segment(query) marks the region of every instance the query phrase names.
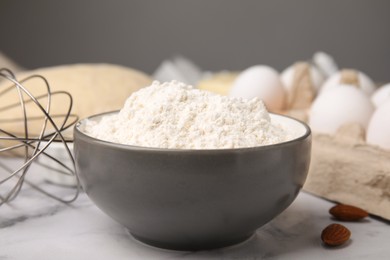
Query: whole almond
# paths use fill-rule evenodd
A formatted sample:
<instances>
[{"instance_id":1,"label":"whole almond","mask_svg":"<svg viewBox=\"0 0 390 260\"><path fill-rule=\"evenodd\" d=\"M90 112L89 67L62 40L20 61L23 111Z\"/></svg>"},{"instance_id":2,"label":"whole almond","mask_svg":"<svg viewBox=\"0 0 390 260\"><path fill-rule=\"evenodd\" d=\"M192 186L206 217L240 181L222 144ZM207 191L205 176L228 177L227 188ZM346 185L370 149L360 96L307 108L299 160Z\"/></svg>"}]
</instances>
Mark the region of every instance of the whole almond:
<instances>
[{"instance_id":1,"label":"whole almond","mask_svg":"<svg viewBox=\"0 0 390 260\"><path fill-rule=\"evenodd\" d=\"M331 224L325 228L322 232L321 234L321 238L324 243L329 246L338 246L343 244L348 241L351 235L351 232L344 226L340 224Z\"/></svg>"},{"instance_id":2,"label":"whole almond","mask_svg":"<svg viewBox=\"0 0 390 260\"><path fill-rule=\"evenodd\" d=\"M348 205L340 204L333 207L329 210L329 213L335 217L336 219L344 221L358 221L368 216L368 212L360 208L354 206Z\"/></svg>"}]
</instances>

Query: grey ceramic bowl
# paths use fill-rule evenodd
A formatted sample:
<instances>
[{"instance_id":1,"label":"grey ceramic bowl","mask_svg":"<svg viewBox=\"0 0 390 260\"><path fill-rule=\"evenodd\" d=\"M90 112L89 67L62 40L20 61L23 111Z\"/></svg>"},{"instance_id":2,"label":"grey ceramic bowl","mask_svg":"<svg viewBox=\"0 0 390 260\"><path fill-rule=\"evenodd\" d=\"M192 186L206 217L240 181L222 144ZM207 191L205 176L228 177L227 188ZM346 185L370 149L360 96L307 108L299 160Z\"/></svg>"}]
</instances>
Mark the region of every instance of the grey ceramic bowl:
<instances>
[{"instance_id":1,"label":"grey ceramic bowl","mask_svg":"<svg viewBox=\"0 0 390 260\"><path fill-rule=\"evenodd\" d=\"M147 148L111 143L93 138L83 133L85 120L80 121L75 127L74 140L76 167L82 186L90 198L101 210L126 227L135 238L150 245L164 248L180 250L197 250L221 247L241 242L250 237L257 229L271 220L289 206L296 197L306 178L310 161L311 139L310 129L303 123L287 117L271 114L272 119L298 133L299 137L284 143L259 147L236 149L196 150L182 150ZM102 115L89 117L89 120L98 120Z\"/></svg>"}]
</instances>

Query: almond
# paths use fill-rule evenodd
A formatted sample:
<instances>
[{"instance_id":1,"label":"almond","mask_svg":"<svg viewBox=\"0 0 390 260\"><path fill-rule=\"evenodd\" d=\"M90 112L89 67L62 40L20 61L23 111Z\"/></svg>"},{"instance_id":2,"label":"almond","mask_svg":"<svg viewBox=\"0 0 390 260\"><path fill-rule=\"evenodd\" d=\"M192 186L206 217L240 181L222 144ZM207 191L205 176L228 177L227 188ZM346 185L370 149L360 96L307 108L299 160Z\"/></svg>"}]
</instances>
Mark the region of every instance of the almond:
<instances>
[{"instance_id":1,"label":"almond","mask_svg":"<svg viewBox=\"0 0 390 260\"><path fill-rule=\"evenodd\" d=\"M344 221L358 221L368 216L368 212L360 208L354 206L348 205L340 204L333 207L329 210L329 213L335 217L336 219Z\"/></svg>"},{"instance_id":2,"label":"almond","mask_svg":"<svg viewBox=\"0 0 390 260\"><path fill-rule=\"evenodd\" d=\"M340 224L331 224L325 228L322 232L321 234L321 238L324 243L329 246L338 246L343 244L348 241L351 235L351 232L344 226Z\"/></svg>"}]
</instances>

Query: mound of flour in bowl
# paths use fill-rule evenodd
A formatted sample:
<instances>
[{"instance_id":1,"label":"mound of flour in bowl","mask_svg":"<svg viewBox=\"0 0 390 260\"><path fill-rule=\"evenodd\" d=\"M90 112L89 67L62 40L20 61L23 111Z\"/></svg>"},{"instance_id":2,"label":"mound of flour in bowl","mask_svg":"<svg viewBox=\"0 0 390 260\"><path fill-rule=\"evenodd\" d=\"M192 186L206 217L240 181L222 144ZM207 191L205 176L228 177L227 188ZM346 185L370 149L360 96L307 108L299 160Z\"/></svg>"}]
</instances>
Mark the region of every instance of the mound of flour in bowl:
<instances>
[{"instance_id":1,"label":"mound of flour in bowl","mask_svg":"<svg viewBox=\"0 0 390 260\"><path fill-rule=\"evenodd\" d=\"M287 133L281 126L273 124L267 111L262 101L256 98L249 100L223 96L200 90L176 81L161 83L156 81L150 86L142 89L132 94L126 101L124 106L119 113L105 116L98 122L89 119L86 125L85 132L91 136L100 139L116 143L147 147L179 149L208 149L239 148L259 146L279 143L288 139Z\"/></svg>"}]
</instances>

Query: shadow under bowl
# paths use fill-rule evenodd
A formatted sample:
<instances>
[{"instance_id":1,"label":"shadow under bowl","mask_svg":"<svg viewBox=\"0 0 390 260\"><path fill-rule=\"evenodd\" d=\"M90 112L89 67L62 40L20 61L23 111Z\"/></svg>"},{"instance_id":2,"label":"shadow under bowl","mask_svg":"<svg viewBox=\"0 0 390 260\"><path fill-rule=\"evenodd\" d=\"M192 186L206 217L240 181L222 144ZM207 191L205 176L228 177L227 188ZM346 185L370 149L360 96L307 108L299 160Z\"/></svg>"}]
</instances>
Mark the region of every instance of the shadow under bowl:
<instances>
[{"instance_id":1,"label":"shadow under bowl","mask_svg":"<svg viewBox=\"0 0 390 260\"><path fill-rule=\"evenodd\" d=\"M101 210L126 227L135 238L150 245L168 249L183 250L201 250L227 246L241 242L251 236L257 229L277 216L293 202L305 181L310 163L311 135L310 129L303 123L288 117L271 114L271 119L298 135L293 140L277 144L250 148L230 149L197 150L149 148L112 143L96 139L84 133L85 120L98 120L108 113L93 116L78 123L74 131L74 144L76 168L82 187L90 198Z\"/></svg>"}]
</instances>

